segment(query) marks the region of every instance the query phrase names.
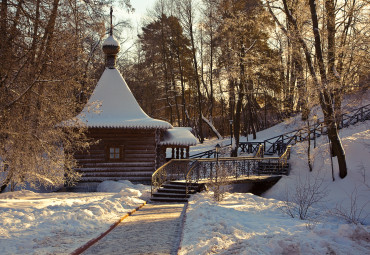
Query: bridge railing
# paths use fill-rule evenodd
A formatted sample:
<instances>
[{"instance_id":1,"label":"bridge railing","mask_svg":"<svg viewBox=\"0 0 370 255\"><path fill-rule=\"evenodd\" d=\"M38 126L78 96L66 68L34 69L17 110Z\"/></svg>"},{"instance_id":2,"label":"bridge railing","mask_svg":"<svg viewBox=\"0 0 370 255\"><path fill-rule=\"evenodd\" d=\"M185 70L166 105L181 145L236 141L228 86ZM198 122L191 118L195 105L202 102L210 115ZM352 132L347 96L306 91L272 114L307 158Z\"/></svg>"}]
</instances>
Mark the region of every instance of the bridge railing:
<instances>
[{"instance_id":1,"label":"bridge railing","mask_svg":"<svg viewBox=\"0 0 370 255\"><path fill-rule=\"evenodd\" d=\"M211 180L219 177L219 170L222 169L228 178L233 178L237 179L241 176L259 175L265 172L267 166L273 166L272 172L270 167L268 174L272 175L287 174L285 169L288 164L287 160L289 159L290 153L290 149L280 157L275 157L263 158L263 145L260 145L256 154L255 157L231 157L223 158L201 159L174 159L168 162L156 170L152 175L151 190L151 194L155 193L166 181L181 180L185 180L187 189L193 183L198 183L200 179Z\"/></svg>"},{"instance_id":2,"label":"bridge railing","mask_svg":"<svg viewBox=\"0 0 370 255\"><path fill-rule=\"evenodd\" d=\"M264 146L263 142L240 142L239 145L240 150L241 148L241 152L251 153L255 153L254 157L256 157L256 155L263 157L264 147L263 147L263 151L259 149L261 148L259 147ZM215 153L216 153L215 149L211 149L213 150L208 150L203 152L192 155L188 158L194 159L201 158L215 158ZM230 147L231 147L231 144L226 145L222 146L223 148Z\"/></svg>"},{"instance_id":3,"label":"bridge railing","mask_svg":"<svg viewBox=\"0 0 370 255\"><path fill-rule=\"evenodd\" d=\"M288 146L283 154L279 157L226 157L215 159L197 159L196 161L189 170L186 176L186 192L188 192L188 187L200 181L200 180L209 181L215 180L216 182L220 177L229 179L228 180L237 179L242 176L248 177L252 175L256 175L258 176L262 174L275 175L289 174L289 167L288 160L290 157L291 146ZM260 145L258 153L263 152L263 145Z\"/></svg>"}]
</instances>

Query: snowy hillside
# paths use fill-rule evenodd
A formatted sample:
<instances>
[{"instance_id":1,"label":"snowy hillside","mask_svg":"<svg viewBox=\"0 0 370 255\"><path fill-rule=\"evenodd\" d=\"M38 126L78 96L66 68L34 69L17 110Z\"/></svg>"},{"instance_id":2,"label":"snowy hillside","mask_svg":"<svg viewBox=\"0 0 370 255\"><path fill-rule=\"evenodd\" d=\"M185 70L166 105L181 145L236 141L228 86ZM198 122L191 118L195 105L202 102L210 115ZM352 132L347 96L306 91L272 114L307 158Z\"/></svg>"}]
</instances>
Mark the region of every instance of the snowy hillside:
<instances>
[{"instance_id":1,"label":"snowy hillside","mask_svg":"<svg viewBox=\"0 0 370 255\"><path fill-rule=\"evenodd\" d=\"M318 141L318 147L312 150L313 172L310 174L307 162L307 143L298 144L293 147L291 159L292 170L289 176L282 179L271 189L263 196L270 198L275 198L283 201L289 193L292 193L299 182L315 181L315 179L323 182L321 186L326 195L324 199L326 208L330 209L341 206L347 208L351 206L351 198L356 199L358 210L363 207L364 213L370 214L370 125L370 121L366 122L340 130L340 135L342 139L342 143L345 149L348 171L347 177L343 179L339 178L337 162L336 158L333 158L333 168L335 181L332 180L332 172L331 163L329 155L329 146L327 137L321 137ZM366 224L370 224L370 216L366 219Z\"/></svg>"},{"instance_id":2,"label":"snowy hillside","mask_svg":"<svg viewBox=\"0 0 370 255\"><path fill-rule=\"evenodd\" d=\"M307 123L301 120L301 114L296 115L296 116L286 119L280 123L269 128L261 131L257 133L257 137L254 141L251 133L248 137L242 136L240 138L240 142L244 142L249 141L258 142L286 133L299 129L307 127ZM364 92L360 95L356 94L347 95L344 99L342 105L343 113L347 113L351 111L366 105L370 104L370 90ZM230 145L230 137L226 137L222 140L215 139L217 138L206 139L205 143L196 145L197 146L191 146L190 155L192 155L209 150L215 149L216 144L220 144L221 146ZM311 126L313 123L313 116L317 116L318 120L323 120L323 115L320 106L314 106L311 110L310 114ZM229 152L224 155L229 157Z\"/></svg>"},{"instance_id":3,"label":"snowy hillside","mask_svg":"<svg viewBox=\"0 0 370 255\"><path fill-rule=\"evenodd\" d=\"M262 197L255 196L249 193L238 193L228 194L223 202L218 203L214 201L212 193L203 193L195 195L189 203L182 246L180 254L311 254L370 254L370 135L370 120L342 130L340 134L346 152L349 175L343 180L338 177L338 169L335 162L334 169L335 182L332 181L330 160L328 156L328 150L327 137L322 137L318 142L319 146L313 150L314 157L313 172L309 173L306 155L307 143L298 144L293 147L291 160L292 168L290 176L284 177ZM293 218L281 210L287 204L282 201L288 198L294 200L298 188L303 193L310 195L309 188L305 191L302 186L313 187L315 181L322 185L316 185L320 191L318 195L323 197L320 203L315 204L308 212L306 220L300 220L295 212ZM364 224L349 224L350 216ZM343 218L337 215L342 214Z\"/></svg>"}]
</instances>

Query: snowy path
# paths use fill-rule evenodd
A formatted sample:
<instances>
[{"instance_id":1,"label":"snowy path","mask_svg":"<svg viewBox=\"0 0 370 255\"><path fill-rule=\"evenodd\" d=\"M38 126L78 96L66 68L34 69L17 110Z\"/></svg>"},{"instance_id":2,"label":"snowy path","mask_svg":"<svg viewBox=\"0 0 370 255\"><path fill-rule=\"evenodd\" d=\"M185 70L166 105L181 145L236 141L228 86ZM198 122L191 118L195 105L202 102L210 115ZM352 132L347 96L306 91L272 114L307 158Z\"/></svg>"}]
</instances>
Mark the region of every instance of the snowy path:
<instances>
[{"instance_id":1,"label":"snowy path","mask_svg":"<svg viewBox=\"0 0 370 255\"><path fill-rule=\"evenodd\" d=\"M148 204L131 216L127 218L106 236L83 253L84 255L93 254L177 254L177 251L180 239L183 214L182 215L185 205L184 203L174 204L163 204L155 203L153 204Z\"/></svg>"}]
</instances>

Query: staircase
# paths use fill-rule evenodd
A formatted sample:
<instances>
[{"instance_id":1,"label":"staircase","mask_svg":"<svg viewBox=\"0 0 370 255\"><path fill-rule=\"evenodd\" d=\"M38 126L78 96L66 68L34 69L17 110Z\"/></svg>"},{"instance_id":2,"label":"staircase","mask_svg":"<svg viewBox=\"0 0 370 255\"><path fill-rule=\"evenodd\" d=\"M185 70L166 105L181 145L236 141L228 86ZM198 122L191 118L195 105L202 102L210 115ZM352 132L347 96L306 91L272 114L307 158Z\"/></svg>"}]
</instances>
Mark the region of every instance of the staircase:
<instances>
[{"instance_id":1,"label":"staircase","mask_svg":"<svg viewBox=\"0 0 370 255\"><path fill-rule=\"evenodd\" d=\"M272 137L260 142L240 142L238 145L242 152L246 152L251 153L255 152L260 144L264 144L264 152L265 156L271 156L276 154L281 155L285 150L288 145L293 145L299 142L307 141L309 139L314 141L321 136L327 134L327 132L324 120L320 119L322 120L317 120L317 123L312 124L309 128L303 128L295 130L273 137ZM370 104L369 104L353 110L345 114L343 114L338 118L340 119L338 127L340 129L345 128L349 126L363 121L370 120ZM214 158L216 154L215 149L200 152L189 157L193 159L202 158ZM224 146L231 148L231 144L229 144Z\"/></svg>"},{"instance_id":2,"label":"staircase","mask_svg":"<svg viewBox=\"0 0 370 255\"><path fill-rule=\"evenodd\" d=\"M296 130L277 136L267 139L262 142L249 142L239 143L239 147L244 151L246 150L250 153L256 152L255 157L212 158L216 155L216 150L210 150L194 155L188 159L176 160L171 160L159 168L153 173L151 182L152 196L152 201L165 202L187 202L190 195L202 189L198 184L200 179L209 180L217 177L219 169L232 169L228 176L237 179L244 176L248 178L252 176L269 175L274 176L289 175L290 170L290 166L289 162L291 146L299 142L310 140L314 140L314 146L318 137L328 134L326 128L324 121L320 121L309 127ZM347 127L361 121L365 121L370 119L370 104L352 111L351 115L342 114L339 128ZM280 157L270 157L277 153ZM186 183L192 186L188 186L188 193L186 190Z\"/></svg>"},{"instance_id":3,"label":"staircase","mask_svg":"<svg viewBox=\"0 0 370 255\"><path fill-rule=\"evenodd\" d=\"M276 162L259 162L258 166L257 171L259 175L270 175L276 173L277 171L281 174L284 175L288 175L289 173L290 167L289 163L283 164Z\"/></svg>"},{"instance_id":4,"label":"staircase","mask_svg":"<svg viewBox=\"0 0 370 255\"><path fill-rule=\"evenodd\" d=\"M153 194L151 200L153 202L188 202L188 198L190 198L190 195L199 192L204 189L204 185L196 184L194 184L190 186L188 186L188 194L186 194L186 183L182 181L168 181L170 182L166 182L154 193Z\"/></svg>"}]
</instances>

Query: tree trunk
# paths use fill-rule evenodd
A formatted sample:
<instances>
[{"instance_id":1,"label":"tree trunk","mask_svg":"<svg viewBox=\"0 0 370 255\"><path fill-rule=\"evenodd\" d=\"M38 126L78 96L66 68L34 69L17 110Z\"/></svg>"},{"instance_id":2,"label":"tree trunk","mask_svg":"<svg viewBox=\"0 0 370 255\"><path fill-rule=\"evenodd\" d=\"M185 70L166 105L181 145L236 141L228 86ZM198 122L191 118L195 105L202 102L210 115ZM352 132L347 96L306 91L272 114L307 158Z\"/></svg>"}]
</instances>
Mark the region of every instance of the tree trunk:
<instances>
[{"instance_id":1,"label":"tree trunk","mask_svg":"<svg viewBox=\"0 0 370 255\"><path fill-rule=\"evenodd\" d=\"M237 157L238 155L238 151L240 135L240 119L242 106L242 102L244 97L244 93L241 91L240 90L238 97L238 101L237 101L235 114L234 121L234 146L232 147L231 156L232 157Z\"/></svg>"},{"instance_id":2,"label":"tree trunk","mask_svg":"<svg viewBox=\"0 0 370 255\"><path fill-rule=\"evenodd\" d=\"M310 52L300 32L296 21L291 14L287 5L287 1L283 0L285 14L292 23L296 32L297 39L304 51L308 68L319 96L320 100L320 104L324 114L324 120L327 127L328 137L333 145L333 150L338 159L340 177L343 178L347 175L347 169L344 150L339 138L336 124L334 116L334 111L331 98L327 90L327 80L326 73L321 46L321 40L319 31L315 0L309 0L315 44L315 50L321 78L321 84L319 81L315 71L314 65L313 65Z\"/></svg>"},{"instance_id":3,"label":"tree trunk","mask_svg":"<svg viewBox=\"0 0 370 255\"><path fill-rule=\"evenodd\" d=\"M328 71L328 82L330 86L331 90L333 94L334 108L334 112L337 126L340 122L339 116L341 116L341 104L342 96L341 98L342 91L339 74L337 73L335 64L336 56L336 47L335 36L336 32L335 23L335 8L333 0L325 0L325 5L327 20L327 29L328 51L327 55Z\"/></svg>"},{"instance_id":4,"label":"tree trunk","mask_svg":"<svg viewBox=\"0 0 370 255\"><path fill-rule=\"evenodd\" d=\"M297 74L297 78L298 98L298 108L302 113L302 121L306 121L307 120L309 116L310 110L308 107L308 103L309 95L307 95L308 90L307 89L307 85L304 78L304 72L302 62L302 57L300 51L299 52L300 47L297 45L298 50L297 50L296 54L297 54L296 58L295 67Z\"/></svg>"},{"instance_id":5,"label":"tree trunk","mask_svg":"<svg viewBox=\"0 0 370 255\"><path fill-rule=\"evenodd\" d=\"M7 176L0 187L0 193L2 193L7 187L10 183L12 179L12 174L10 170L9 169Z\"/></svg>"},{"instance_id":6,"label":"tree trunk","mask_svg":"<svg viewBox=\"0 0 370 255\"><path fill-rule=\"evenodd\" d=\"M254 108L252 100L252 96L253 95L249 94L247 96L247 106L248 116L250 128L250 130L253 135L253 139L256 139L256 135L255 122L257 121L253 116L253 108L252 110L253 106Z\"/></svg>"},{"instance_id":7,"label":"tree trunk","mask_svg":"<svg viewBox=\"0 0 370 255\"><path fill-rule=\"evenodd\" d=\"M313 169L311 159L311 140L310 123L308 119L307 120L307 124L308 140L307 157L307 162L309 167L309 171L312 172Z\"/></svg>"},{"instance_id":8,"label":"tree trunk","mask_svg":"<svg viewBox=\"0 0 370 255\"><path fill-rule=\"evenodd\" d=\"M332 100L327 90L327 79L321 47L321 42L318 25L318 21L316 9L316 5L315 0L309 0L310 6L311 16L313 27L313 31L315 38L315 50L319 68L321 78L322 86L322 94L320 102L323 110L325 122L327 129L329 138L332 143L332 147L334 155L337 156L339 168L339 174L340 178L344 178L347 174L347 168L344 149L342 145L339 137L336 123L335 114L332 103ZM329 52L333 52L333 50L329 50Z\"/></svg>"},{"instance_id":9,"label":"tree trunk","mask_svg":"<svg viewBox=\"0 0 370 255\"><path fill-rule=\"evenodd\" d=\"M235 103L235 82L234 80L230 78L228 82L229 88L229 120L230 120L234 121L234 117ZM221 88L221 85L220 86Z\"/></svg>"},{"instance_id":10,"label":"tree trunk","mask_svg":"<svg viewBox=\"0 0 370 255\"><path fill-rule=\"evenodd\" d=\"M198 131L200 143L204 143L204 137L202 125L202 97L198 72L198 65L196 56L196 52L194 39L193 28L192 12L191 7L192 9L191 3L188 7L190 12L188 16L188 21L190 38L191 44L194 69L194 76L197 88L198 106L198 121L199 125L198 127L199 133Z\"/></svg>"},{"instance_id":11,"label":"tree trunk","mask_svg":"<svg viewBox=\"0 0 370 255\"><path fill-rule=\"evenodd\" d=\"M8 30L7 27L8 21L7 23L8 17L8 1L6 0L2 0L1 4L0 15L0 67L0 88L2 87L2 83L5 83L6 76L6 68L5 68L11 48L7 47Z\"/></svg>"}]
</instances>

